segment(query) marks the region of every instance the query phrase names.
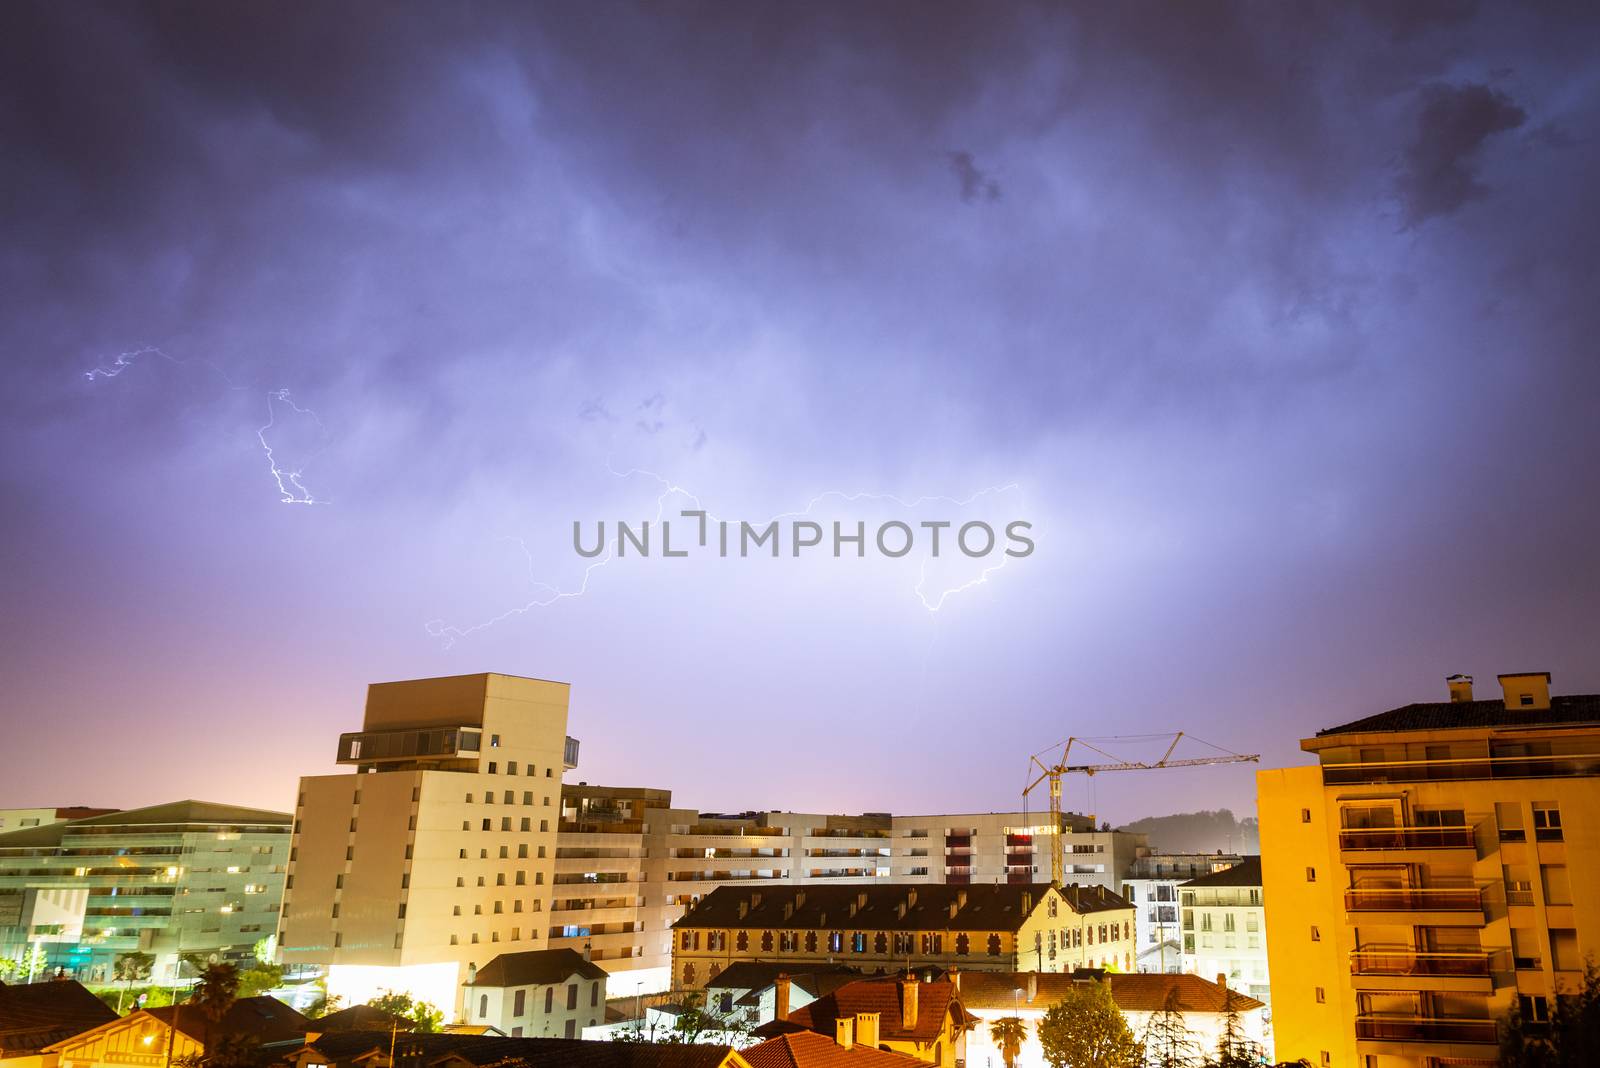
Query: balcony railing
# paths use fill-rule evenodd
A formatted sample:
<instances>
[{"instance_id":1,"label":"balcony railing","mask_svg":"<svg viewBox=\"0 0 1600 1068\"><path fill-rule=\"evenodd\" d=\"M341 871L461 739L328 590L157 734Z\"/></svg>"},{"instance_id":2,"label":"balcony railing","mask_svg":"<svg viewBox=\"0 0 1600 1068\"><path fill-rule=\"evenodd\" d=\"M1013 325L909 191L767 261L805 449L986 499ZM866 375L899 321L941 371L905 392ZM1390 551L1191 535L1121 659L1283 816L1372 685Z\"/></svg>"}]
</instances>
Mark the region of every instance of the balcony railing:
<instances>
[{"instance_id":1,"label":"balcony railing","mask_svg":"<svg viewBox=\"0 0 1600 1068\"><path fill-rule=\"evenodd\" d=\"M1489 951L1418 951L1402 946L1369 946L1353 951L1350 956L1352 974L1383 976L1482 977L1491 975L1491 955Z\"/></svg>"},{"instance_id":2,"label":"balcony railing","mask_svg":"<svg viewBox=\"0 0 1600 1068\"><path fill-rule=\"evenodd\" d=\"M1498 1040L1495 1021L1488 1019L1436 1018L1375 1014L1356 1017L1356 1033L1358 1038L1385 1041L1409 1041L1451 1043L1495 1044Z\"/></svg>"},{"instance_id":3,"label":"balcony railing","mask_svg":"<svg viewBox=\"0 0 1600 1068\"><path fill-rule=\"evenodd\" d=\"M1362 888L1347 890L1345 894L1346 911L1480 911L1482 907L1482 891L1475 887L1453 888Z\"/></svg>"},{"instance_id":4,"label":"balcony railing","mask_svg":"<svg viewBox=\"0 0 1600 1068\"><path fill-rule=\"evenodd\" d=\"M1325 785L1343 785L1364 783L1517 779L1557 777L1591 777L1600 775L1600 754L1555 754L1551 755L1486 756L1428 760L1371 761L1322 764L1322 772Z\"/></svg>"},{"instance_id":5,"label":"balcony railing","mask_svg":"<svg viewBox=\"0 0 1600 1068\"><path fill-rule=\"evenodd\" d=\"M1409 827L1352 828L1344 829L1339 832L1340 848L1347 851L1470 848L1474 845L1473 828L1465 826L1407 826Z\"/></svg>"}]
</instances>

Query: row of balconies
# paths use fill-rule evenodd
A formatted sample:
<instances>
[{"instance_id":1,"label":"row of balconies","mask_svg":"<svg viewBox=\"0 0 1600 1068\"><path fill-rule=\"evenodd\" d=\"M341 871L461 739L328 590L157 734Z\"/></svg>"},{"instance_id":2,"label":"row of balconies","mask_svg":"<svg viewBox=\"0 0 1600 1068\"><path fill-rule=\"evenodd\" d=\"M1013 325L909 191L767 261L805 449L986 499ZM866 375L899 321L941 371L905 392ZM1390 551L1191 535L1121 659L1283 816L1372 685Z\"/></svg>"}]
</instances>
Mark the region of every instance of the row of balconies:
<instances>
[{"instance_id":1,"label":"row of balconies","mask_svg":"<svg viewBox=\"0 0 1600 1068\"><path fill-rule=\"evenodd\" d=\"M1356 1017L1356 1034L1358 1039L1385 1041L1411 1041L1441 1043L1492 1044L1498 1041L1497 1025L1493 1019L1439 1018L1381 1014L1369 1014Z\"/></svg>"}]
</instances>

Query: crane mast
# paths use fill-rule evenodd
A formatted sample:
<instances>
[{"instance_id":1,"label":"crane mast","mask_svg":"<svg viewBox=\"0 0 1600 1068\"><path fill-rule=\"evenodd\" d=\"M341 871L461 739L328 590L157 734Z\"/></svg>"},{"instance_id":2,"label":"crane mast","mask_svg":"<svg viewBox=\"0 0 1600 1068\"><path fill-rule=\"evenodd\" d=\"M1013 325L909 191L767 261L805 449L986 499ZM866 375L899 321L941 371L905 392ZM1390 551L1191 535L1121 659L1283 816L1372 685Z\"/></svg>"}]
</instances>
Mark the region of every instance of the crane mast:
<instances>
[{"instance_id":1,"label":"crane mast","mask_svg":"<svg viewBox=\"0 0 1600 1068\"><path fill-rule=\"evenodd\" d=\"M1172 733L1171 741L1162 757L1154 762L1119 758L1092 744L1090 739L1069 737L1061 750L1060 759L1048 764L1040 757L1055 751L1053 746L1029 757L1028 774L1034 776L1022 792L1025 810L1030 794L1042 783L1047 784L1052 883L1059 885L1063 882L1064 862L1061 826L1062 818L1062 775L1079 773L1091 776L1101 772L1163 769L1249 762L1259 762L1260 754L1238 754L1196 739L1219 752L1209 756L1172 759L1178 745L1185 737L1195 737L1180 731ZM1108 758L1108 762L1069 764L1068 760L1074 743ZM1145 738L1163 738L1167 735L1154 735Z\"/></svg>"}]
</instances>

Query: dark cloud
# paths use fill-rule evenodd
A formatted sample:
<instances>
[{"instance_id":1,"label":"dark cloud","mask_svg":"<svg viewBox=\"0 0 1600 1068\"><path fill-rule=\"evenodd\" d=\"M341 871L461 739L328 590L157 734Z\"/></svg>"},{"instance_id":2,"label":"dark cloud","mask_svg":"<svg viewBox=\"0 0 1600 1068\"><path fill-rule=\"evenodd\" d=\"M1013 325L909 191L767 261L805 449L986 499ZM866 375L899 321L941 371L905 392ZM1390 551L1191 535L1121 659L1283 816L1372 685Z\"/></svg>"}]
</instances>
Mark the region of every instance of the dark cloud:
<instances>
[{"instance_id":1,"label":"dark cloud","mask_svg":"<svg viewBox=\"0 0 1600 1068\"><path fill-rule=\"evenodd\" d=\"M1416 225L1431 217L1450 214L1489 190L1477 179L1476 166L1481 147L1495 134L1520 127L1528 114L1506 94L1487 85L1469 84L1460 86L1434 85L1424 90L1422 108L1418 118L1415 138L1405 149L1404 166L1398 182L1408 225Z\"/></svg>"},{"instance_id":2,"label":"dark cloud","mask_svg":"<svg viewBox=\"0 0 1600 1068\"><path fill-rule=\"evenodd\" d=\"M948 153L949 166L957 178L961 199L967 203L1000 200L1001 188L997 180L977 166L972 153L963 151L955 151Z\"/></svg>"}]
</instances>

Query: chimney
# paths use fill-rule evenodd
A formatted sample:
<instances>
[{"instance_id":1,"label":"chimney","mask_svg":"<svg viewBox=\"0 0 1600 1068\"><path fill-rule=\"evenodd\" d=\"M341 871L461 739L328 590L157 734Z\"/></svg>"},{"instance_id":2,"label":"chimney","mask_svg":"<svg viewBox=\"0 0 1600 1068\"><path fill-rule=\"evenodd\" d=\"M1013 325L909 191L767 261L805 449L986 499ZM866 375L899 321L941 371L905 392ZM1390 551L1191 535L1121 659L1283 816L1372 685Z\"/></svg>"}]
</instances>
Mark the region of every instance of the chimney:
<instances>
[{"instance_id":1,"label":"chimney","mask_svg":"<svg viewBox=\"0 0 1600 1068\"><path fill-rule=\"evenodd\" d=\"M1031 891L1024 891L1022 897L1022 912L1025 917L1032 912L1033 906L1033 899Z\"/></svg>"},{"instance_id":2,"label":"chimney","mask_svg":"<svg viewBox=\"0 0 1600 1068\"><path fill-rule=\"evenodd\" d=\"M777 977L774 984L775 1002L775 1012L774 1019L780 1021L787 1020L789 1013L791 981L787 974L780 973Z\"/></svg>"},{"instance_id":3,"label":"chimney","mask_svg":"<svg viewBox=\"0 0 1600 1068\"><path fill-rule=\"evenodd\" d=\"M585 941L582 951L583 960L587 962L591 960L592 949L592 945L589 941Z\"/></svg>"},{"instance_id":4,"label":"chimney","mask_svg":"<svg viewBox=\"0 0 1600 1068\"><path fill-rule=\"evenodd\" d=\"M862 1012L855 1015L855 1041L867 1048L876 1049L880 1041L880 1014L876 1012Z\"/></svg>"},{"instance_id":5,"label":"chimney","mask_svg":"<svg viewBox=\"0 0 1600 1068\"><path fill-rule=\"evenodd\" d=\"M1217 985L1225 990L1228 990L1227 973L1217 973L1216 980Z\"/></svg>"},{"instance_id":6,"label":"chimney","mask_svg":"<svg viewBox=\"0 0 1600 1068\"><path fill-rule=\"evenodd\" d=\"M1509 710L1516 709L1533 711L1551 709L1549 690L1551 677L1549 672L1529 672L1525 673L1500 674L1498 678L1503 689L1505 707Z\"/></svg>"},{"instance_id":7,"label":"chimney","mask_svg":"<svg viewBox=\"0 0 1600 1068\"><path fill-rule=\"evenodd\" d=\"M835 1024L836 1031L835 1038L837 1044L845 1050L853 1049L854 1041L854 1035L855 1019L848 1017L836 1019Z\"/></svg>"},{"instance_id":8,"label":"chimney","mask_svg":"<svg viewBox=\"0 0 1600 1068\"><path fill-rule=\"evenodd\" d=\"M955 992L959 995L961 980L961 973L958 967L951 967L947 973L947 978L950 982Z\"/></svg>"},{"instance_id":9,"label":"chimney","mask_svg":"<svg viewBox=\"0 0 1600 1068\"><path fill-rule=\"evenodd\" d=\"M901 1000L902 1024L904 1029L908 1031L914 1030L917 1022L919 995L919 981L913 976L908 976L899 981Z\"/></svg>"},{"instance_id":10,"label":"chimney","mask_svg":"<svg viewBox=\"0 0 1600 1068\"><path fill-rule=\"evenodd\" d=\"M1029 972L1026 990L1026 1002L1030 1004L1036 1000L1038 991L1038 972Z\"/></svg>"},{"instance_id":11,"label":"chimney","mask_svg":"<svg viewBox=\"0 0 1600 1068\"><path fill-rule=\"evenodd\" d=\"M1451 703L1458 703L1473 701L1473 679L1471 675L1455 674L1446 678Z\"/></svg>"}]
</instances>

